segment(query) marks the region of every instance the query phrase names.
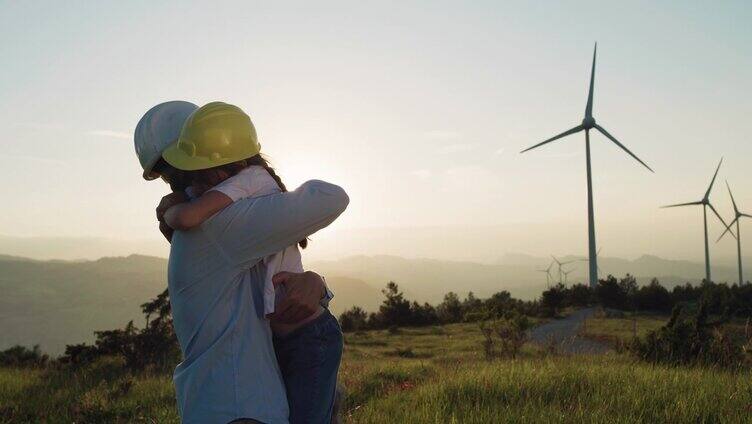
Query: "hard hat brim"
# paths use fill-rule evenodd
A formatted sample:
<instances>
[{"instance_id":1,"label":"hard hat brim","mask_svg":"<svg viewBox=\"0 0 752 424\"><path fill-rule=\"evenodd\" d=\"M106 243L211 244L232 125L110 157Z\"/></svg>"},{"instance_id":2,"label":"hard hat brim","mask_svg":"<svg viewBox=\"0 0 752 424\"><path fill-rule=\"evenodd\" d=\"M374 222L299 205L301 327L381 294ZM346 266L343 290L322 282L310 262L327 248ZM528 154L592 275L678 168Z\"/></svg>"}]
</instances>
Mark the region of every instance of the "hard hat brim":
<instances>
[{"instance_id":1,"label":"hard hat brim","mask_svg":"<svg viewBox=\"0 0 752 424\"><path fill-rule=\"evenodd\" d=\"M178 147L178 142L176 141L165 149L162 154L163 159L172 166L180 170L187 171L193 171L207 169L228 164L251 157L253 155L243 158L221 158L216 160L212 160L208 158L196 156L190 156Z\"/></svg>"},{"instance_id":2,"label":"hard hat brim","mask_svg":"<svg viewBox=\"0 0 752 424\"><path fill-rule=\"evenodd\" d=\"M152 171L159 159L159 156L152 161L144 167L143 178L148 181L151 181L159 178L161 176L160 175Z\"/></svg>"}]
</instances>

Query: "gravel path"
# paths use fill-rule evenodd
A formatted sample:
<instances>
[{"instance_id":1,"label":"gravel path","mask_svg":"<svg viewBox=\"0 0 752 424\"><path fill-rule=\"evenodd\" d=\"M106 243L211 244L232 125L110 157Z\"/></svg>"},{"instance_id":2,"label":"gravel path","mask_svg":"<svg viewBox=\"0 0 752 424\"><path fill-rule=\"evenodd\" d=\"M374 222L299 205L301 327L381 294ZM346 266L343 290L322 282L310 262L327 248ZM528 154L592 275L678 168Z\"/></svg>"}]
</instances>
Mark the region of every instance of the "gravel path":
<instances>
[{"instance_id":1,"label":"gravel path","mask_svg":"<svg viewBox=\"0 0 752 424\"><path fill-rule=\"evenodd\" d=\"M610 350L608 346L600 342L584 338L578 335L578 333L585 319L593 315L596 308L590 308L577 311L565 318L552 321L534 328L530 333L531 341L545 346L555 342L560 352L578 354L601 354Z\"/></svg>"}]
</instances>

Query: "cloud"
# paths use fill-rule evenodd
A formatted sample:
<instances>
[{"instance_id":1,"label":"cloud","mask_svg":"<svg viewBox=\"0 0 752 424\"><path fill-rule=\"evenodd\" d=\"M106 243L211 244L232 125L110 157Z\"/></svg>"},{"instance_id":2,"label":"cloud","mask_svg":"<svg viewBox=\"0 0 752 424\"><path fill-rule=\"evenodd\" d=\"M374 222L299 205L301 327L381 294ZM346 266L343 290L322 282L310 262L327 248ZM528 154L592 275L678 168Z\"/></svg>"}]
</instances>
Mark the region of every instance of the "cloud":
<instances>
[{"instance_id":1,"label":"cloud","mask_svg":"<svg viewBox=\"0 0 752 424\"><path fill-rule=\"evenodd\" d=\"M89 135L97 136L114 138L123 139L133 139L133 133L122 132L109 130L93 130L86 133Z\"/></svg>"},{"instance_id":2,"label":"cloud","mask_svg":"<svg viewBox=\"0 0 752 424\"><path fill-rule=\"evenodd\" d=\"M425 169L421 169L419 170L415 170L410 172L410 174L424 180L429 178L432 176L432 172L429 170Z\"/></svg>"}]
</instances>

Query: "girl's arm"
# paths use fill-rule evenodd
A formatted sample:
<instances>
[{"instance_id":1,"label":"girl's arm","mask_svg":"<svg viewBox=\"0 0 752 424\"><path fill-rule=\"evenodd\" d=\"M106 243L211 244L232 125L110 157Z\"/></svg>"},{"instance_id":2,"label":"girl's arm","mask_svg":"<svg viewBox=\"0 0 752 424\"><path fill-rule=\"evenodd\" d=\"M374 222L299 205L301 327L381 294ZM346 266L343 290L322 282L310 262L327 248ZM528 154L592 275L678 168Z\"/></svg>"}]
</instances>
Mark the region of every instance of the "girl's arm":
<instances>
[{"instance_id":1,"label":"girl's arm","mask_svg":"<svg viewBox=\"0 0 752 424\"><path fill-rule=\"evenodd\" d=\"M331 224L346 208L350 199L341 187L321 181L308 181L292 192L270 195L261 197L240 199L220 212L201 227L218 246L233 264L242 267L253 266L260 258L279 251Z\"/></svg>"},{"instance_id":2,"label":"girl's arm","mask_svg":"<svg viewBox=\"0 0 752 424\"><path fill-rule=\"evenodd\" d=\"M168 226L176 230L188 230L200 225L207 219L219 211L232 204L232 199L226 195L218 191L211 190L206 192L197 199L193 201L176 205L168 209L164 215L164 220Z\"/></svg>"}]
</instances>

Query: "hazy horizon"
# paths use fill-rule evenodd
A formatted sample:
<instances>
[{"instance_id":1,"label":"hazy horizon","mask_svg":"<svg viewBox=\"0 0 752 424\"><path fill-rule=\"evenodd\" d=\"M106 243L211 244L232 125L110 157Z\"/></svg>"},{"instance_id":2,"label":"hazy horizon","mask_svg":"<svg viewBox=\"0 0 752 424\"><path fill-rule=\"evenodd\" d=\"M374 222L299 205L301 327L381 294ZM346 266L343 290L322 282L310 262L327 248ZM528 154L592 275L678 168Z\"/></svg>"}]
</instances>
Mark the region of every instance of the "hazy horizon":
<instances>
[{"instance_id":1,"label":"hazy horizon","mask_svg":"<svg viewBox=\"0 0 752 424\"><path fill-rule=\"evenodd\" d=\"M351 198L350 208L336 223L315 236L307 255L314 260L361 254L383 254L492 262L505 253L584 255L587 247L584 140L581 133L520 156L519 151L580 123L585 106L593 42L599 43L594 106L596 119L657 172L651 174L600 135L593 135L593 167L597 237L604 256L634 258L644 254L697 261L703 258L701 208L659 209L660 205L700 200L721 155L726 157L711 198L726 220L733 217L725 182L728 178L741 210L752 213L752 192L745 166L752 154L750 109L752 31L748 27L752 11L745 3L663 5L645 1L627 5L508 3L442 3L428 2L361 4L339 2L286 4L252 3L218 5L214 10L153 4L66 5L51 3L8 3L0 6L0 36L11 41L0 46L5 65L0 71L0 121L4 129L0 159L1 196L5 199L0 234L13 237L98 238L119 241L133 253L168 252L156 229L154 207L167 188L162 182L143 182L133 148L132 130L146 109L165 100L182 99L201 104L214 100L232 101L251 113L263 146L290 187L318 177L344 186ZM710 216L711 259L727 261L735 257L735 244L730 237L715 245L721 226ZM746 221L741 232L752 231Z\"/></svg>"}]
</instances>

